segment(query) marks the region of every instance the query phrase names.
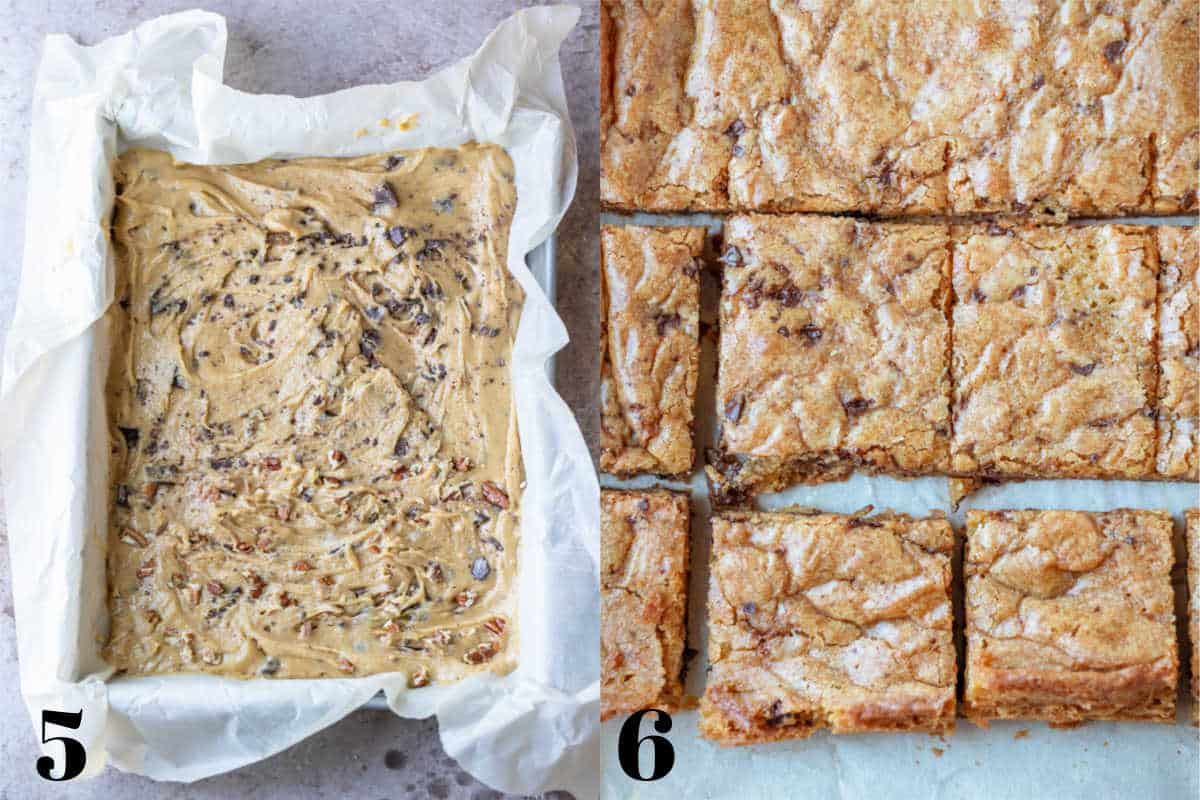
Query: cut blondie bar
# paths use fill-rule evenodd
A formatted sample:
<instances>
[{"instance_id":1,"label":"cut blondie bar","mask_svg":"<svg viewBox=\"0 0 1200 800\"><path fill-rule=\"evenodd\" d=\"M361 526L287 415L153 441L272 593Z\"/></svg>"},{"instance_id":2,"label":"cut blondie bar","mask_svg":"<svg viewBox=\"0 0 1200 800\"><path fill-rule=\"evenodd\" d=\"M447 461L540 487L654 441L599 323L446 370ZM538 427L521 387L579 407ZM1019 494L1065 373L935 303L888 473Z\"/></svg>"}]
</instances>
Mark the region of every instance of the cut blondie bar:
<instances>
[{"instance_id":1,"label":"cut blondie bar","mask_svg":"<svg viewBox=\"0 0 1200 800\"><path fill-rule=\"evenodd\" d=\"M1158 352L1159 366L1157 423L1158 427L1157 472L1164 477L1200 480L1200 269L1200 228L1160 227L1157 232L1160 263L1158 301Z\"/></svg>"},{"instance_id":2,"label":"cut blondie bar","mask_svg":"<svg viewBox=\"0 0 1200 800\"><path fill-rule=\"evenodd\" d=\"M966 717L983 722L999 718L1040 719L1062 727L1097 719L1171 722L1174 718L1178 665L1171 571L1174 560L1171 517L1165 511L1120 510L1101 513L1062 511L969 511L967 519L965 569L966 644L967 650L964 703Z\"/></svg>"},{"instance_id":3,"label":"cut blondie bar","mask_svg":"<svg viewBox=\"0 0 1200 800\"><path fill-rule=\"evenodd\" d=\"M1154 349L1156 250L1151 229L1108 225L1081 227L1000 227L965 226L952 228L954 302L953 317L954 432L951 447L951 472L956 475L1002 478L1146 478L1154 476L1156 371Z\"/></svg>"},{"instance_id":4,"label":"cut blondie bar","mask_svg":"<svg viewBox=\"0 0 1200 800\"><path fill-rule=\"evenodd\" d=\"M829 217L749 215L732 218L726 223L717 406L721 419L721 456L708 470L719 500L733 500L742 493L775 490L797 482L815 482L845 478L854 467L908 475L943 473L949 468L950 406L948 303L951 297L947 231L944 225L881 224Z\"/></svg>"},{"instance_id":5,"label":"cut blondie bar","mask_svg":"<svg viewBox=\"0 0 1200 800\"><path fill-rule=\"evenodd\" d=\"M601 420L601 470L620 476L648 473L680 476L690 471L694 460L693 415L700 352L699 333L699 258L704 247L705 228L661 228L603 226L601 288L602 297L601 344L602 403Z\"/></svg>"},{"instance_id":6,"label":"cut blondie bar","mask_svg":"<svg viewBox=\"0 0 1200 800\"><path fill-rule=\"evenodd\" d=\"M709 600L709 675L701 709L701 736L728 745L809 737L815 729L830 728L835 734L880 731L950 732L954 727L956 670L950 592L953 531L945 519L915 519L891 513L868 517L818 513L726 512L713 518L713 545Z\"/></svg>"},{"instance_id":7,"label":"cut blondie bar","mask_svg":"<svg viewBox=\"0 0 1200 800\"><path fill-rule=\"evenodd\" d=\"M1185 514L1186 525L1187 580L1189 593L1188 616L1188 626L1191 649L1191 676L1192 718L1194 723L1200 724L1200 509L1188 509Z\"/></svg>"},{"instance_id":8,"label":"cut blondie bar","mask_svg":"<svg viewBox=\"0 0 1200 800\"><path fill-rule=\"evenodd\" d=\"M603 490L601 496L602 595L601 600L601 720L651 707L673 711L682 699L683 654L686 638L685 620L690 518L687 495L663 490L643 491Z\"/></svg>"}]
</instances>

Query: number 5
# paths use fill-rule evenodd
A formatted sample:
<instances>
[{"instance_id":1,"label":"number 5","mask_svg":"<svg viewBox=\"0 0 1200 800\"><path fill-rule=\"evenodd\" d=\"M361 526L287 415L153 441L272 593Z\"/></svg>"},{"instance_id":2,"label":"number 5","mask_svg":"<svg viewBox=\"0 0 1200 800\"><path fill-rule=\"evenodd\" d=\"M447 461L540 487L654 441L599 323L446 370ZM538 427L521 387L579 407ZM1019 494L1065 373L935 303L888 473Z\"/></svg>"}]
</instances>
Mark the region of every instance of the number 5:
<instances>
[{"instance_id":1,"label":"number 5","mask_svg":"<svg viewBox=\"0 0 1200 800\"><path fill-rule=\"evenodd\" d=\"M42 710L42 743L48 743L54 741L62 741L64 750L64 766L62 775L56 778L52 775L55 765L55 759L51 756L41 756L36 763L37 772L42 778L51 781L68 781L80 775L86 766L86 752L84 746L75 739L67 737L47 737L46 732L47 724L78 730L82 721L82 709L77 712L69 712Z\"/></svg>"}]
</instances>

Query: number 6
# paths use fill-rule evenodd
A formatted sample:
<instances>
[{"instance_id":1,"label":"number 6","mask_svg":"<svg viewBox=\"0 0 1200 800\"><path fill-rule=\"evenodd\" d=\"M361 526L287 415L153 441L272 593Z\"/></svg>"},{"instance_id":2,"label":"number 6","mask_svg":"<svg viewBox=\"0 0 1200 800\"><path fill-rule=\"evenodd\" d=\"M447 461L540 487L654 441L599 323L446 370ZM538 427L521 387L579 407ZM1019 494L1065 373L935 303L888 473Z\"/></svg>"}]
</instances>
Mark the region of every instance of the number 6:
<instances>
[{"instance_id":1,"label":"number 6","mask_svg":"<svg viewBox=\"0 0 1200 800\"><path fill-rule=\"evenodd\" d=\"M618 740L618 758L623 771L630 777L639 781L654 781L665 777L674 766L675 756L672 744L663 736L652 734L639 738L641 720L648 713L652 712L657 715L652 727L660 734L670 732L672 725L671 717L665 712L659 709L644 709L629 716L622 725ZM653 748L653 766L650 777L644 777L639 770L638 756L641 745L649 740Z\"/></svg>"}]
</instances>

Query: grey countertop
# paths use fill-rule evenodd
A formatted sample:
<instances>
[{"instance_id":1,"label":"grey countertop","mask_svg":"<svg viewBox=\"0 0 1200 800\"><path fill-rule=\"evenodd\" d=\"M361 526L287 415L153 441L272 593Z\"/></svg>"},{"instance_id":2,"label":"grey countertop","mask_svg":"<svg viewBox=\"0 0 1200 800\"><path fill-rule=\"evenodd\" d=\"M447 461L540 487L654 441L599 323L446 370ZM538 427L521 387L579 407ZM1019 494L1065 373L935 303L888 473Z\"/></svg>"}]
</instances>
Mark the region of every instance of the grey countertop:
<instances>
[{"instance_id":1,"label":"grey countertop","mask_svg":"<svg viewBox=\"0 0 1200 800\"><path fill-rule=\"evenodd\" d=\"M55 785L41 780L33 769L38 753L29 716L20 697L7 541L0 529L0 728L0 800L35 798L210 798L394 800L398 798L495 798L503 796L469 777L441 750L434 720L406 721L385 712L358 712L281 754L238 771L187 785L157 783L110 769L94 781ZM198 4L227 16L230 40L225 80L247 91L308 95L319 94L362 83L418 79L474 51L486 33L514 10L532 3L515 0L352 0L313 2L294 0L222 0ZM563 47L562 64L580 152L580 178L575 201L558 232L558 306L573 340L558 360L561 392L578 417L589 442L596 442L598 382L598 0L581 0L583 18ZM198 5L187 0L69 1L0 0L0 174L7 190L0 194L0 238L8 255L0 271L0 337L11 321L20 266L32 82L44 35L63 31L88 44L125 31L148 18Z\"/></svg>"}]
</instances>

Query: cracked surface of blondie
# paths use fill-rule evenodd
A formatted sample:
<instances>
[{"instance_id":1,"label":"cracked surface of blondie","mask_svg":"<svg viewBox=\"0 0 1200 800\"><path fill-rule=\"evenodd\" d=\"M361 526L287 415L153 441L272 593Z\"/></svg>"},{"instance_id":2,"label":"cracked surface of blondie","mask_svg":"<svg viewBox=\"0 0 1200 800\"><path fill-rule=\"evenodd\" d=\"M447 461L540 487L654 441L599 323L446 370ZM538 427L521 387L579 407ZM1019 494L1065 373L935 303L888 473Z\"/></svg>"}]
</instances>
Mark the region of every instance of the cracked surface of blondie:
<instances>
[{"instance_id":1,"label":"cracked surface of blondie","mask_svg":"<svg viewBox=\"0 0 1200 800\"><path fill-rule=\"evenodd\" d=\"M722 452L742 462L717 473L717 483L754 491L778 489L799 481L815 482L845 477L853 467L909 475L945 472L949 466L950 413L949 332L950 269L946 226L872 223L829 217L748 215L731 218L725 226L717 407L720 416Z\"/></svg>"},{"instance_id":2,"label":"cracked surface of blondie","mask_svg":"<svg viewBox=\"0 0 1200 800\"><path fill-rule=\"evenodd\" d=\"M1171 571L1174 560L1171 517L1167 512L1121 509L1102 513L1063 511L968 511L965 554L967 656L964 699L965 715L975 720L1002 718L1040 719L1065 727L1091 719L1170 721L1174 720L1178 663Z\"/></svg>"},{"instance_id":3,"label":"cracked surface of blondie","mask_svg":"<svg viewBox=\"0 0 1200 800\"><path fill-rule=\"evenodd\" d=\"M1159 364L1157 421L1158 429L1157 470L1161 476L1194 480L1200 479L1200 268L1200 227L1157 227L1160 264L1158 302L1158 352Z\"/></svg>"},{"instance_id":4,"label":"cracked surface of blondie","mask_svg":"<svg viewBox=\"0 0 1200 800\"><path fill-rule=\"evenodd\" d=\"M630 226L602 226L601 308L601 470L621 477L647 473L681 476L691 469L694 457L693 419L700 351L699 332L699 260L707 233L704 227L653 228Z\"/></svg>"},{"instance_id":5,"label":"cracked surface of blondie","mask_svg":"<svg viewBox=\"0 0 1200 800\"><path fill-rule=\"evenodd\" d=\"M687 494L663 490L638 491L602 490L601 503L601 720L651 707L674 711L682 700L682 673L686 631L685 625L690 521Z\"/></svg>"},{"instance_id":6,"label":"cracked surface of blondie","mask_svg":"<svg viewBox=\"0 0 1200 800\"><path fill-rule=\"evenodd\" d=\"M888 214L953 214L1040 211L1091 216L1194 211L1200 166L1197 68L1198 4L1194 1L1041 4L1009 0L957 3L850 0L790 4L752 0L604 0L602 18L602 201L610 207L661 211L702 210L855 211Z\"/></svg>"},{"instance_id":7,"label":"cracked surface of blondie","mask_svg":"<svg viewBox=\"0 0 1200 800\"><path fill-rule=\"evenodd\" d=\"M953 532L946 519L917 519L891 514L863 517L818 513L737 511L713 517L713 546L708 604L710 670L701 709L701 736L728 746L807 737L820 727L843 733L878 731L950 731L954 727L956 674L950 590Z\"/></svg>"},{"instance_id":8,"label":"cracked surface of blondie","mask_svg":"<svg viewBox=\"0 0 1200 800\"><path fill-rule=\"evenodd\" d=\"M1156 371L1154 348L1156 281L1156 251L1151 228L1108 225L1080 227L953 227L953 349L954 419L951 464L953 474L987 477L1064 478L1146 478L1154 476Z\"/></svg>"}]
</instances>

